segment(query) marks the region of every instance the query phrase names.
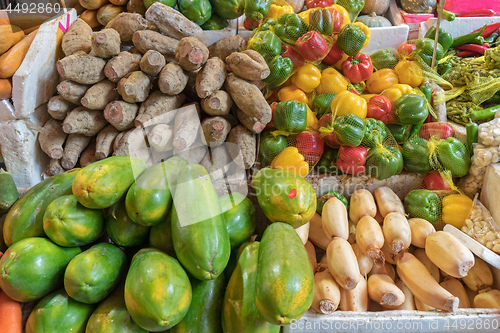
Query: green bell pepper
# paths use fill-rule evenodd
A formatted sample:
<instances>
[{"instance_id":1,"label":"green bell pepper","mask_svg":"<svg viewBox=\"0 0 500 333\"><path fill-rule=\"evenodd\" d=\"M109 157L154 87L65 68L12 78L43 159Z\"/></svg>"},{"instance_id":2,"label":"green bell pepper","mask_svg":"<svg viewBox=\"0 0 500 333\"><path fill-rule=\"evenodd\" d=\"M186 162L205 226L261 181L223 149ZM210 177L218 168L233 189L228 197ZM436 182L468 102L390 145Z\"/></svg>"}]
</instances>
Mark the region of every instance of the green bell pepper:
<instances>
[{"instance_id":1,"label":"green bell pepper","mask_svg":"<svg viewBox=\"0 0 500 333\"><path fill-rule=\"evenodd\" d=\"M354 22L359 14L363 8L365 4L365 0L337 0L336 4L337 4L343 7L348 11L351 22Z\"/></svg>"},{"instance_id":2,"label":"green bell pepper","mask_svg":"<svg viewBox=\"0 0 500 333\"><path fill-rule=\"evenodd\" d=\"M268 18L261 24L258 31L264 31L269 30L273 31L276 24L277 20L273 18Z\"/></svg>"},{"instance_id":3,"label":"green bell pepper","mask_svg":"<svg viewBox=\"0 0 500 333\"><path fill-rule=\"evenodd\" d=\"M261 134L260 138L259 151L259 156L262 166L266 166L270 164L273 159L282 151L288 146L288 143L286 137L282 135L273 135L270 130Z\"/></svg>"},{"instance_id":4,"label":"green bell pepper","mask_svg":"<svg viewBox=\"0 0 500 333\"><path fill-rule=\"evenodd\" d=\"M438 43L441 44L444 53L446 53L453 43L454 38L453 37L450 33L445 31L443 28L439 28L438 37ZM428 31L425 36L425 38L430 38L428 39L434 40L436 31L436 27L432 26Z\"/></svg>"},{"instance_id":5,"label":"green bell pepper","mask_svg":"<svg viewBox=\"0 0 500 333\"><path fill-rule=\"evenodd\" d=\"M460 177L465 176L467 173L471 164L470 157L464 144L463 145L460 141L453 137L446 138L448 139L438 141L436 149L437 149L437 157L440 163L445 169L450 170L453 176Z\"/></svg>"},{"instance_id":6,"label":"green bell pepper","mask_svg":"<svg viewBox=\"0 0 500 333\"><path fill-rule=\"evenodd\" d=\"M429 190L423 189L418 189L410 192L405 196L404 201L405 210L411 217L416 218L422 218L432 223L437 221L440 215L441 211L441 201L438 195L434 192Z\"/></svg>"},{"instance_id":7,"label":"green bell pepper","mask_svg":"<svg viewBox=\"0 0 500 333\"><path fill-rule=\"evenodd\" d=\"M235 19L239 17L244 13L245 5L245 0L211 0L212 7L216 14L222 18L230 20Z\"/></svg>"},{"instance_id":8,"label":"green bell pepper","mask_svg":"<svg viewBox=\"0 0 500 333\"><path fill-rule=\"evenodd\" d=\"M489 104L493 104L495 105L500 104L500 90L499 90L490 98L484 102L483 103L487 105Z\"/></svg>"},{"instance_id":9,"label":"green bell pepper","mask_svg":"<svg viewBox=\"0 0 500 333\"><path fill-rule=\"evenodd\" d=\"M337 191L329 191L325 193L318 199L318 200L316 212L320 215L322 214L322 210L324 206L324 205L330 198L334 197L338 199L348 208L348 200Z\"/></svg>"},{"instance_id":10,"label":"green bell pepper","mask_svg":"<svg viewBox=\"0 0 500 333\"><path fill-rule=\"evenodd\" d=\"M283 84L291 75L293 68L293 62L291 58L285 57L278 55L273 58L269 63L268 61L268 66L270 70L270 74L264 81L272 87L277 87Z\"/></svg>"},{"instance_id":11,"label":"green bell pepper","mask_svg":"<svg viewBox=\"0 0 500 333\"><path fill-rule=\"evenodd\" d=\"M423 122L428 116L427 102L425 97L419 95L411 94L404 94L396 100L394 106L393 106L396 118L399 123L405 125L410 125L419 124Z\"/></svg>"},{"instance_id":12,"label":"green bell pepper","mask_svg":"<svg viewBox=\"0 0 500 333\"><path fill-rule=\"evenodd\" d=\"M331 110L330 108L332 100L337 95L334 93L323 93L325 94L320 94L315 97L312 104L312 111L316 113L317 117L319 118L325 114L326 112Z\"/></svg>"},{"instance_id":13,"label":"green bell pepper","mask_svg":"<svg viewBox=\"0 0 500 333\"><path fill-rule=\"evenodd\" d=\"M363 120L359 117L353 114L348 114L344 116L337 117L334 122L334 131L338 138L344 145L351 146L359 146L361 143L364 136L365 130L365 124Z\"/></svg>"},{"instance_id":14,"label":"green bell pepper","mask_svg":"<svg viewBox=\"0 0 500 333\"><path fill-rule=\"evenodd\" d=\"M293 134L297 134L301 133L306 129L307 123L307 107L306 103L298 102L294 100L279 102L276 106L274 113L274 122L276 129L287 132Z\"/></svg>"},{"instance_id":15,"label":"green bell pepper","mask_svg":"<svg viewBox=\"0 0 500 333\"><path fill-rule=\"evenodd\" d=\"M399 61L393 53L388 49L382 49L377 51L370 55L370 59L372 63L372 65L374 69L379 70L385 68L393 69L397 65Z\"/></svg>"},{"instance_id":16,"label":"green bell pepper","mask_svg":"<svg viewBox=\"0 0 500 333\"><path fill-rule=\"evenodd\" d=\"M258 21L263 19L268 13L270 9L271 4L272 0L246 0L245 3L245 8L244 10L245 16L251 20L255 20Z\"/></svg>"},{"instance_id":17,"label":"green bell pepper","mask_svg":"<svg viewBox=\"0 0 500 333\"><path fill-rule=\"evenodd\" d=\"M361 144L367 147L372 148L382 143L387 136L387 131L385 125L382 121L375 119L371 118L367 118L364 120L365 124L365 133Z\"/></svg>"},{"instance_id":18,"label":"green bell pepper","mask_svg":"<svg viewBox=\"0 0 500 333\"><path fill-rule=\"evenodd\" d=\"M201 24L201 28L204 30L221 30L227 27L228 23L227 19L225 19L219 16L213 12L211 18L202 25Z\"/></svg>"},{"instance_id":19,"label":"green bell pepper","mask_svg":"<svg viewBox=\"0 0 500 333\"><path fill-rule=\"evenodd\" d=\"M333 23L332 16L329 10L322 8L324 9L319 9L312 11L309 15L309 22L313 29L320 33L325 35L329 35L333 33Z\"/></svg>"},{"instance_id":20,"label":"green bell pepper","mask_svg":"<svg viewBox=\"0 0 500 333\"><path fill-rule=\"evenodd\" d=\"M198 25L202 25L211 18L212 12L212 8L211 3L207 0L183 0L179 2L180 6L179 10L184 16Z\"/></svg>"},{"instance_id":21,"label":"green bell pepper","mask_svg":"<svg viewBox=\"0 0 500 333\"><path fill-rule=\"evenodd\" d=\"M415 56L419 57L429 66L431 66L434 47L434 40L427 38L423 38L418 40L416 44L416 48L414 52ZM442 59L444 55L443 47L438 41L436 48L436 62L441 59Z\"/></svg>"},{"instance_id":22,"label":"green bell pepper","mask_svg":"<svg viewBox=\"0 0 500 333\"><path fill-rule=\"evenodd\" d=\"M391 124L386 124L387 128L394 138L398 144L403 144L409 137L409 136L411 125Z\"/></svg>"},{"instance_id":23,"label":"green bell pepper","mask_svg":"<svg viewBox=\"0 0 500 333\"><path fill-rule=\"evenodd\" d=\"M403 145L403 156L404 166L408 171L418 173L427 173L433 169L430 164L429 157L430 153L428 147L428 141L422 138L415 136L407 140Z\"/></svg>"},{"instance_id":24,"label":"green bell pepper","mask_svg":"<svg viewBox=\"0 0 500 333\"><path fill-rule=\"evenodd\" d=\"M282 42L278 36L269 30L255 32L257 33L250 39L246 48L254 50L260 53L264 58L268 64L277 56L281 54L282 50Z\"/></svg>"},{"instance_id":25,"label":"green bell pepper","mask_svg":"<svg viewBox=\"0 0 500 333\"><path fill-rule=\"evenodd\" d=\"M296 14L285 13L279 18L277 20L273 28L275 33L283 42L291 45L295 45L296 40L303 35L304 31L307 31L306 25L302 20L300 16Z\"/></svg>"},{"instance_id":26,"label":"green bell pepper","mask_svg":"<svg viewBox=\"0 0 500 333\"><path fill-rule=\"evenodd\" d=\"M322 155L316 166L319 174L338 174L339 171L336 165L336 161L338 158L338 150L326 150Z\"/></svg>"},{"instance_id":27,"label":"green bell pepper","mask_svg":"<svg viewBox=\"0 0 500 333\"><path fill-rule=\"evenodd\" d=\"M368 153L366 162L365 166L368 174L380 180L386 179L401 172L403 168L403 157L400 151L396 148L391 146L385 145L379 145L375 147L370 149Z\"/></svg>"}]
</instances>

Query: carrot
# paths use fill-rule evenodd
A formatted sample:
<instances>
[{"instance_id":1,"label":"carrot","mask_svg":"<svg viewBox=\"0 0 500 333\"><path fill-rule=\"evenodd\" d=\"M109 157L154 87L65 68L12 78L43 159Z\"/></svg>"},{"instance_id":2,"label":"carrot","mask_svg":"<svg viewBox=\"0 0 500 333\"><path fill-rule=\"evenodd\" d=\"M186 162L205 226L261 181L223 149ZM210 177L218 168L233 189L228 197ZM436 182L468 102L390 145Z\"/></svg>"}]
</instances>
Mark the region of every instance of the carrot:
<instances>
[{"instance_id":1,"label":"carrot","mask_svg":"<svg viewBox=\"0 0 500 333\"><path fill-rule=\"evenodd\" d=\"M0 290L0 321L2 328L2 333L22 333L22 312L20 303L11 299L7 294Z\"/></svg>"}]
</instances>

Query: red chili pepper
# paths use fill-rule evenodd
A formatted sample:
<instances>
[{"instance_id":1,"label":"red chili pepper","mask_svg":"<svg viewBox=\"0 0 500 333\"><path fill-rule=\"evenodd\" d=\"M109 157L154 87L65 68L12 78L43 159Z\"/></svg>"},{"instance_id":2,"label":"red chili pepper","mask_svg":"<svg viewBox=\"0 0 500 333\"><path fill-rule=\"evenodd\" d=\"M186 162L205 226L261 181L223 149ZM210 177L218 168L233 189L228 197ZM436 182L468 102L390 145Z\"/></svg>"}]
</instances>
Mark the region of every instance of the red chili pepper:
<instances>
[{"instance_id":1,"label":"red chili pepper","mask_svg":"<svg viewBox=\"0 0 500 333\"><path fill-rule=\"evenodd\" d=\"M341 68L344 75L349 79L351 83L358 83L369 78L373 72L373 67L371 63L370 58L367 54L359 53L353 57L350 57L342 63Z\"/></svg>"},{"instance_id":2,"label":"red chili pepper","mask_svg":"<svg viewBox=\"0 0 500 333\"><path fill-rule=\"evenodd\" d=\"M260 20L252 20L247 17L244 21L243 24L244 28L248 30L252 30L256 29L259 25L260 24Z\"/></svg>"},{"instance_id":3,"label":"red chili pepper","mask_svg":"<svg viewBox=\"0 0 500 333\"><path fill-rule=\"evenodd\" d=\"M323 137L324 142L330 147L337 149L339 148L342 143L341 142L338 138L334 131L331 133L324 136ZM323 127L330 129L334 128L333 127L333 117L332 113L328 112L327 112L319 119L318 123L320 128Z\"/></svg>"},{"instance_id":4,"label":"red chili pepper","mask_svg":"<svg viewBox=\"0 0 500 333\"><path fill-rule=\"evenodd\" d=\"M320 159L324 151L324 141L321 137L319 133L310 131L304 131L296 136L295 138L297 142L296 147L298 149L299 153L303 155L306 161L313 164L317 163Z\"/></svg>"},{"instance_id":5,"label":"red chili pepper","mask_svg":"<svg viewBox=\"0 0 500 333\"><path fill-rule=\"evenodd\" d=\"M439 122L431 122L423 124L419 131L419 137L429 140L431 137L435 137L439 139L446 139L454 135L454 130L452 126L447 123Z\"/></svg>"},{"instance_id":6,"label":"red chili pepper","mask_svg":"<svg viewBox=\"0 0 500 333\"><path fill-rule=\"evenodd\" d=\"M490 48L489 44L486 43L482 45L472 44L463 44L456 47L455 48L459 50L466 51L470 51L483 54L484 55L485 50Z\"/></svg>"},{"instance_id":7,"label":"red chili pepper","mask_svg":"<svg viewBox=\"0 0 500 333\"><path fill-rule=\"evenodd\" d=\"M343 52L338 46L336 42L335 42L332 47L328 54L324 57L322 61L326 63L326 64L333 65L340 61L343 57Z\"/></svg>"},{"instance_id":8,"label":"red chili pepper","mask_svg":"<svg viewBox=\"0 0 500 333\"><path fill-rule=\"evenodd\" d=\"M485 17L497 15L496 14L492 9L474 9L476 10L471 10L458 15L458 17Z\"/></svg>"},{"instance_id":9,"label":"red chili pepper","mask_svg":"<svg viewBox=\"0 0 500 333\"><path fill-rule=\"evenodd\" d=\"M482 37L486 38L488 37L499 29L500 29L500 22L496 22L498 23L494 23L487 25L486 25L485 29L481 34ZM478 32L483 28L481 26L481 28L475 30L473 33Z\"/></svg>"},{"instance_id":10,"label":"red chili pepper","mask_svg":"<svg viewBox=\"0 0 500 333\"><path fill-rule=\"evenodd\" d=\"M436 171L431 171L423 179L421 187L425 189L439 191L444 190L444 191L448 190L452 190L451 189L448 184L444 181L440 174Z\"/></svg>"},{"instance_id":11,"label":"red chili pepper","mask_svg":"<svg viewBox=\"0 0 500 333\"><path fill-rule=\"evenodd\" d=\"M463 57L472 57L479 56L482 54L477 52L471 51L462 51L458 53L454 56Z\"/></svg>"},{"instance_id":12,"label":"red chili pepper","mask_svg":"<svg viewBox=\"0 0 500 333\"><path fill-rule=\"evenodd\" d=\"M293 48L289 45L285 44L282 44L282 50L284 50L281 55L282 57L291 59L293 64L293 68L295 69L304 65L305 61L302 55L300 54Z\"/></svg>"},{"instance_id":13,"label":"red chili pepper","mask_svg":"<svg viewBox=\"0 0 500 333\"><path fill-rule=\"evenodd\" d=\"M348 174L357 175L363 173L365 170L365 166L368 149L362 146L351 147L353 146L341 146L339 150L338 157L336 162L336 166L343 172Z\"/></svg>"},{"instance_id":14,"label":"red chili pepper","mask_svg":"<svg viewBox=\"0 0 500 333\"><path fill-rule=\"evenodd\" d=\"M276 106L279 103L275 102L272 102L274 103L270 104L272 115L271 121L265 126L264 130L273 130L275 129L274 120L274 114Z\"/></svg>"},{"instance_id":15,"label":"red chili pepper","mask_svg":"<svg viewBox=\"0 0 500 333\"><path fill-rule=\"evenodd\" d=\"M411 44L403 43L399 45L397 49L396 56L399 58L403 58L403 57L409 60L413 60L412 52L416 49L416 45L415 44Z\"/></svg>"},{"instance_id":16,"label":"red chili pepper","mask_svg":"<svg viewBox=\"0 0 500 333\"><path fill-rule=\"evenodd\" d=\"M296 43L296 47L299 53L303 56L305 60L312 62L316 62L324 58L329 52L329 48L327 43L323 36L316 31L309 31L297 39Z\"/></svg>"},{"instance_id":17,"label":"red chili pepper","mask_svg":"<svg viewBox=\"0 0 500 333\"><path fill-rule=\"evenodd\" d=\"M313 8L320 7L324 8L333 5L333 0L306 0L305 3L307 9Z\"/></svg>"},{"instance_id":18,"label":"red chili pepper","mask_svg":"<svg viewBox=\"0 0 500 333\"><path fill-rule=\"evenodd\" d=\"M392 106L390 100L386 97L381 95L377 95L370 98L367 104L367 117L376 119L381 121L385 124L395 121L395 115L392 110Z\"/></svg>"}]
</instances>

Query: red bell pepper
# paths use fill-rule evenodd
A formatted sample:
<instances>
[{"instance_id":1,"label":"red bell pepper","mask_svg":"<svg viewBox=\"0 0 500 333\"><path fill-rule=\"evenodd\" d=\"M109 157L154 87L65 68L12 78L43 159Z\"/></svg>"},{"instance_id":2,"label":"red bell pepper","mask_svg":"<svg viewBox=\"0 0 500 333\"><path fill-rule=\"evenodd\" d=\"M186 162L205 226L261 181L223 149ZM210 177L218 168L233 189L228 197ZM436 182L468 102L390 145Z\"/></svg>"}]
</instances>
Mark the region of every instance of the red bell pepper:
<instances>
[{"instance_id":1,"label":"red bell pepper","mask_svg":"<svg viewBox=\"0 0 500 333\"><path fill-rule=\"evenodd\" d=\"M411 44L403 43L398 46L396 56L401 59L401 58L405 58L409 60L413 60L412 52L416 49L416 45L415 44Z\"/></svg>"},{"instance_id":2,"label":"red bell pepper","mask_svg":"<svg viewBox=\"0 0 500 333\"><path fill-rule=\"evenodd\" d=\"M341 146L338 153L338 158L336 162L336 166L343 172L349 174L356 175L364 173L367 154L368 152L367 148L360 146L353 147L351 146Z\"/></svg>"},{"instance_id":3,"label":"red bell pepper","mask_svg":"<svg viewBox=\"0 0 500 333\"><path fill-rule=\"evenodd\" d=\"M274 114L276 106L279 103L275 102L272 102L274 103L270 104L272 115L271 121L265 126L264 130L273 130L275 129L274 120Z\"/></svg>"},{"instance_id":4,"label":"red bell pepper","mask_svg":"<svg viewBox=\"0 0 500 333\"><path fill-rule=\"evenodd\" d=\"M395 121L395 115L392 110L392 106L390 100L386 97L381 95L377 95L370 98L367 104L367 118L373 118L381 121L385 124Z\"/></svg>"},{"instance_id":5,"label":"red bell pepper","mask_svg":"<svg viewBox=\"0 0 500 333\"><path fill-rule=\"evenodd\" d=\"M320 7L324 8L333 5L334 1L332 0L306 0L305 3L305 4L308 10L309 9L319 7Z\"/></svg>"},{"instance_id":6,"label":"red bell pepper","mask_svg":"<svg viewBox=\"0 0 500 333\"><path fill-rule=\"evenodd\" d=\"M335 42L332 47L328 54L324 57L322 61L326 63L326 64L333 65L340 61L343 57L343 52L338 46L336 42Z\"/></svg>"},{"instance_id":7,"label":"red bell pepper","mask_svg":"<svg viewBox=\"0 0 500 333\"><path fill-rule=\"evenodd\" d=\"M341 142L338 138L334 131L324 136L323 137L324 142L330 147L334 148L336 149L340 147L342 143ZM319 119L318 124L320 128L333 129L333 114L329 112L327 112Z\"/></svg>"},{"instance_id":8,"label":"red bell pepper","mask_svg":"<svg viewBox=\"0 0 500 333\"><path fill-rule=\"evenodd\" d=\"M369 56L360 52L356 55L354 57L350 57L342 63L341 68L344 75L349 79L351 83L358 83L369 78L373 72L373 67L370 60Z\"/></svg>"},{"instance_id":9,"label":"red bell pepper","mask_svg":"<svg viewBox=\"0 0 500 333\"><path fill-rule=\"evenodd\" d=\"M289 58L291 59L293 64L293 68L295 69L304 65L305 63L304 57L300 54L293 48L290 45L286 44L282 44L282 50L284 50L281 55L284 58Z\"/></svg>"},{"instance_id":10,"label":"red bell pepper","mask_svg":"<svg viewBox=\"0 0 500 333\"><path fill-rule=\"evenodd\" d=\"M444 140L454 135L454 129L450 124L441 122L431 122L423 124L419 131L419 137L423 138L427 140L433 137Z\"/></svg>"},{"instance_id":11,"label":"red bell pepper","mask_svg":"<svg viewBox=\"0 0 500 333\"><path fill-rule=\"evenodd\" d=\"M323 59L329 52L329 48L327 43L323 36L316 31L309 31L297 39L296 43L296 47L299 53L303 56L305 60L312 62L316 62Z\"/></svg>"},{"instance_id":12,"label":"red bell pepper","mask_svg":"<svg viewBox=\"0 0 500 333\"><path fill-rule=\"evenodd\" d=\"M330 11L332 19L333 29L333 34L339 33L342 28L343 22L343 16L339 11L332 7L329 7L328 10Z\"/></svg>"},{"instance_id":13,"label":"red bell pepper","mask_svg":"<svg viewBox=\"0 0 500 333\"><path fill-rule=\"evenodd\" d=\"M297 142L296 147L298 149L299 153L303 155L305 160L309 163L315 164L319 161L324 151L324 142L319 133L310 131L304 131L296 136L295 138Z\"/></svg>"},{"instance_id":14,"label":"red bell pepper","mask_svg":"<svg viewBox=\"0 0 500 333\"><path fill-rule=\"evenodd\" d=\"M248 30L252 30L256 29L259 25L261 21L259 20L252 20L247 17L244 21L243 24L244 28Z\"/></svg>"},{"instance_id":15,"label":"red bell pepper","mask_svg":"<svg viewBox=\"0 0 500 333\"><path fill-rule=\"evenodd\" d=\"M440 174L436 171L431 171L423 179L421 187L425 189L436 191L447 191L451 190L451 189L448 184L444 181Z\"/></svg>"}]
</instances>

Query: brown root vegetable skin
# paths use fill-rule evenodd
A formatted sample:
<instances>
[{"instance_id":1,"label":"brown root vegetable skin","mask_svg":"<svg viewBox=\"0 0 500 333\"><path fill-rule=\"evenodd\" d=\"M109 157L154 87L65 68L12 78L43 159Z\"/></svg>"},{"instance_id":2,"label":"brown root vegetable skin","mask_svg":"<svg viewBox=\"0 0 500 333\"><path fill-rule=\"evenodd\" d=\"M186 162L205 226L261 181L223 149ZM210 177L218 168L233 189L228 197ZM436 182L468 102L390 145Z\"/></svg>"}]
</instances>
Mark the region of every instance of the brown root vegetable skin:
<instances>
[{"instance_id":1,"label":"brown root vegetable skin","mask_svg":"<svg viewBox=\"0 0 500 333\"><path fill-rule=\"evenodd\" d=\"M137 13L144 16L144 15L146 11L143 0L129 0L126 7L128 12L133 13Z\"/></svg>"},{"instance_id":2,"label":"brown root vegetable skin","mask_svg":"<svg viewBox=\"0 0 500 333\"><path fill-rule=\"evenodd\" d=\"M151 157L152 153L151 149L147 145L147 139L143 130L144 129L135 128L123 133L122 131L123 135L119 135L116 139L115 138L113 156L128 156L137 157L143 159L146 163Z\"/></svg>"},{"instance_id":3,"label":"brown root vegetable skin","mask_svg":"<svg viewBox=\"0 0 500 333\"><path fill-rule=\"evenodd\" d=\"M222 88L227 75L227 73L224 62L220 58L214 57L207 60L207 61L203 67L197 75L196 80L196 90L199 98L205 98L211 95L216 91Z\"/></svg>"},{"instance_id":4,"label":"brown root vegetable skin","mask_svg":"<svg viewBox=\"0 0 500 333\"><path fill-rule=\"evenodd\" d=\"M224 60L231 54L235 52L240 52L246 48L247 43L245 39L239 35L224 37L217 41L212 44L208 47L209 51L209 58L217 57Z\"/></svg>"},{"instance_id":5,"label":"brown root vegetable skin","mask_svg":"<svg viewBox=\"0 0 500 333\"><path fill-rule=\"evenodd\" d=\"M120 53L120 37L117 31L113 29L104 29L91 35L91 39L92 45L92 49L97 56L101 58L107 59L117 55Z\"/></svg>"},{"instance_id":6,"label":"brown root vegetable skin","mask_svg":"<svg viewBox=\"0 0 500 333\"><path fill-rule=\"evenodd\" d=\"M165 124L156 124L152 129L148 136L148 141L153 148L158 152L163 152L168 151L173 149L173 126Z\"/></svg>"},{"instance_id":7,"label":"brown root vegetable skin","mask_svg":"<svg viewBox=\"0 0 500 333\"><path fill-rule=\"evenodd\" d=\"M103 112L99 110L90 110L83 107L77 107L68 113L62 125L64 133L71 134L82 134L88 136L93 136L97 134L100 130L106 126L107 122L104 117Z\"/></svg>"},{"instance_id":8,"label":"brown root vegetable skin","mask_svg":"<svg viewBox=\"0 0 500 333\"><path fill-rule=\"evenodd\" d=\"M50 115L55 119L60 120L64 120L68 112L75 108L76 106L72 103L66 100L60 95L57 95L50 98L47 104L47 110Z\"/></svg>"},{"instance_id":9,"label":"brown root vegetable skin","mask_svg":"<svg viewBox=\"0 0 500 333\"><path fill-rule=\"evenodd\" d=\"M201 108L208 114L212 116L219 116L228 115L233 104L233 102L231 98L227 92L223 90L217 90L209 96L201 101Z\"/></svg>"},{"instance_id":10,"label":"brown root vegetable skin","mask_svg":"<svg viewBox=\"0 0 500 333\"><path fill-rule=\"evenodd\" d=\"M209 150L201 161L200 164L205 167L205 168L209 174L212 181L224 178L224 176L229 170L232 162L231 157L227 149L225 144L212 148Z\"/></svg>"},{"instance_id":11,"label":"brown root vegetable skin","mask_svg":"<svg viewBox=\"0 0 500 333\"><path fill-rule=\"evenodd\" d=\"M201 41L194 37L183 37L179 42L179 44L176 49L175 58L179 65L184 69L188 71L192 71L197 69L207 62L209 54L208 48L204 45Z\"/></svg>"},{"instance_id":12,"label":"brown root vegetable skin","mask_svg":"<svg viewBox=\"0 0 500 333\"><path fill-rule=\"evenodd\" d=\"M257 119L260 123L266 124L270 122L272 116L271 109L261 91L253 84L248 82L233 74L229 74L226 83L226 90L230 95L234 102L244 113Z\"/></svg>"},{"instance_id":13,"label":"brown root vegetable skin","mask_svg":"<svg viewBox=\"0 0 500 333\"><path fill-rule=\"evenodd\" d=\"M162 54L157 51L149 50L143 56L140 63L140 67L143 72L149 75L154 77L158 76L160 72L166 64L165 58Z\"/></svg>"},{"instance_id":14,"label":"brown root vegetable skin","mask_svg":"<svg viewBox=\"0 0 500 333\"><path fill-rule=\"evenodd\" d=\"M135 119L135 127L145 127L155 123L169 123L176 116L176 112L170 112L179 108L185 102L185 96L181 94L173 96L164 94L160 91L156 91L150 95L146 101L142 103L139 109L138 114Z\"/></svg>"},{"instance_id":15,"label":"brown root vegetable skin","mask_svg":"<svg viewBox=\"0 0 500 333\"><path fill-rule=\"evenodd\" d=\"M66 141L67 135L63 130L62 126L62 122L51 118L45 123L40 132L38 138L40 144L40 148L52 159L62 159L64 150L63 147L64 142Z\"/></svg>"},{"instance_id":16,"label":"brown root vegetable skin","mask_svg":"<svg viewBox=\"0 0 500 333\"><path fill-rule=\"evenodd\" d=\"M139 107L136 103L128 103L124 101L117 100L109 103L104 110L104 116L107 121L114 127L118 130L121 131L127 130L134 127L134 120L137 114Z\"/></svg>"},{"instance_id":17,"label":"brown root vegetable skin","mask_svg":"<svg viewBox=\"0 0 500 333\"><path fill-rule=\"evenodd\" d=\"M113 147L114 141L120 132L120 131L111 125L107 125L97 134L96 141L95 156L97 160L102 160L109 156L113 151Z\"/></svg>"},{"instance_id":18,"label":"brown root vegetable skin","mask_svg":"<svg viewBox=\"0 0 500 333\"><path fill-rule=\"evenodd\" d=\"M12 97L12 82L10 78L8 79L0 79L0 99L8 99Z\"/></svg>"},{"instance_id":19,"label":"brown root vegetable skin","mask_svg":"<svg viewBox=\"0 0 500 333\"><path fill-rule=\"evenodd\" d=\"M89 25L91 29L94 29L101 26L101 25L97 19L97 10L85 10L84 12L80 14L79 18L85 22Z\"/></svg>"},{"instance_id":20,"label":"brown root vegetable skin","mask_svg":"<svg viewBox=\"0 0 500 333\"><path fill-rule=\"evenodd\" d=\"M67 170L71 169L75 167L82 152L86 148L90 141L91 137L80 134L70 134L67 139L65 144L63 158L62 156L61 163L62 167Z\"/></svg>"},{"instance_id":21,"label":"brown root vegetable skin","mask_svg":"<svg viewBox=\"0 0 500 333\"><path fill-rule=\"evenodd\" d=\"M227 120L220 116L214 116L216 117L205 118L201 123L201 125L204 137L204 144L210 147L215 147L219 146L224 142L228 135L231 128L231 126Z\"/></svg>"},{"instance_id":22,"label":"brown root vegetable skin","mask_svg":"<svg viewBox=\"0 0 500 333\"><path fill-rule=\"evenodd\" d=\"M94 140L93 139L83 151L80 156L79 160L79 164L82 168L92 163L97 161L97 159L95 155L96 147L96 141Z\"/></svg>"},{"instance_id":23,"label":"brown root vegetable skin","mask_svg":"<svg viewBox=\"0 0 500 333\"><path fill-rule=\"evenodd\" d=\"M266 78L270 75L270 70L265 60L262 55L257 52L253 50L246 50L241 52L235 52L229 55L225 60L232 72L244 79L249 80L262 80Z\"/></svg>"},{"instance_id":24,"label":"brown root vegetable skin","mask_svg":"<svg viewBox=\"0 0 500 333\"><path fill-rule=\"evenodd\" d=\"M100 24L104 26L105 26L120 13L124 12L125 8L123 7L112 4L108 4L99 8L98 12L97 13L97 19Z\"/></svg>"},{"instance_id":25,"label":"brown root vegetable skin","mask_svg":"<svg viewBox=\"0 0 500 333\"><path fill-rule=\"evenodd\" d=\"M126 51L121 52L115 57L108 61L104 69L104 73L107 78L111 81L116 83L121 79L132 72L137 71L140 67L140 61L142 56L137 53L133 53Z\"/></svg>"},{"instance_id":26,"label":"brown root vegetable skin","mask_svg":"<svg viewBox=\"0 0 500 333\"><path fill-rule=\"evenodd\" d=\"M110 2L108 1L110 0L79 0L81 6L87 9L89 9L93 10L98 9L103 6Z\"/></svg>"},{"instance_id":27,"label":"brown root vegetable skin","mask_svg":"<svg viewBox=\"0 0 500 333\"><path fill-rule=\"evenodd\" d=\"M200 128L199 110L196 104L192 104L188 106L180 109L175 113L174 124L174 138L173 143L174 151L174 155L176 155L180 152L190 148L193 144L198 136Z\"/></svg>"},{"instance_id":28,"label":"brown root vegetable skin","mask_svg":"<svg viewBox=\"0 0 500 333\"><path fill-rule=\"evenodd\" d=\"M81 105L89 109L96 110L104 110L108 103L119 98L119 95L116 90L116 84L108 80L104 80L96 84L89 88L81 100Z\"/></svg>"},{"instance_id":29,"label":"brown root vegetable skin","mask_svg":"<svg viewBox=\"0 0 500 333\"><path fill-rule=\"evenodd\" d=\"M134 45L141 53L145 53L150 50L154 50L159 52L166 58L167 62L173 61L175 58L175 52L179 42L178 40L161 34L157 32L149 30L142 30L134 33L132 40Z\"/></svg>"},{"instance_id":30,"label":"brown root vegetable skin","mask_svg":"<svg viewBox=\"0 0 500 333\"><path fill-rule=\"evenodd\" d=\"M236 115L240 123L247 129L254 133L259 134L262 132L266 125L261 123L254 117L249 116L239 109L236 110Z\"/></svg>"},{"instance_id":31,"label":"brown root vegetable skin","mask_svg":"<svg viewBox=\"0 0 500 333\"><path fill-rule=\"evenodd\" d=\"M72 81L66 80L61 82L57 85L56 89L60 96L70 103L80 105L81 98L85 95L86 91L89 89L90 85L82 84Z\"/></svg>"},{"instance_id":32,"label":"brown root vegetable skin","mask_svg":"<svg viewBox=\"0 0 500 333\"><path fill-rule=\"evenodd\" d=\"M61 160L59 159L51 159L47 168L44 172L45 175L49 177L51 177L62 173L66 171L61 165Z\"/></svg>"},{"instance_id":33,"label":"brown root vegetable skin","mask_svg":"<svg viewBox=\"0 0 500 333\"><path fill-rule=\"evenodd\" d=\"M119 34L122 42L131 42L133 35L136 31L145 30L148 28L148 23L144 17L137 13L131 13L125 12L119 14L106 25L106 29L107 28L115 29Z\"/></svg>"},{"instance_id":34,"label":"brown root vegetable skin","mask_svg":"<svg viewBox=\"0 0 500 333\"><path fill-rule=\"evenodd\" d=\"M128 0L109 0L110 3L115 5L118 6L126 6L128 2Z\"/></svg>"},{"instance_id":35,"label":"brown root vegetable skin","mask_svg":"<svg viewBox=\"0 0 500 333\"><path fill-rule=\"evenodd\" d=\"M88 24L82 18L78 18L68 29L62 38L61 46L64 53L67 56L71 55L76 52L81 51L88 53L91 51L91 45L92 27Z\"/></svg>"},{"instance_id":36,"label":"brown root vegetable skin","mask_svg":"<svg viewBox=\"0 0 500 333\"><path fill-rule=\"evenodd\" d=\"M241 125L238 125L231 130L227 138L227 142L231 143L231 145L228 145L228 150L235 163L244 168L247 169L251 168L254 165L256 157L256 136Z\"/></svg>"},{"instance_id":37,"label":"brown root vegetable skin","mask_svg":"<svg viewBox=\"0 0 500 333\"><path fill-rule=\"evenodd\" d=\"M126 102L132 103L141 102L145 101L148 97L152 86L152 82L150 77L141 71L135 71L128 76L122 79L118 82L117 89L118 92Z\"/></svg>"},{"instance_id":38,"label":"brown root vegetable skin","mask_svg":"<svg viewBox=\"0 0 500 333\"><path fill-rule=\"evenodd\" d=\"M95 84L105 79L104 68L106 64L106 60L98 57L86 54L73 54L60 60L56 63L56 67L60 76L61 76L63 80L69 80L83 84Z\"/></svg>"},{"instance_id":39,"label":"brown root vegetable skin","mask_svg":"<svg viewBox=\"0 0 500 333\"><path fill-rule=\"evenodd\" d=\"M181 93L185 88L188 83L189 77L179 65L173 62L170 62L164 66L160 73L158 82L159 88L163 93L170 95L176 95Z\"/></svg>"}]
</instances>

